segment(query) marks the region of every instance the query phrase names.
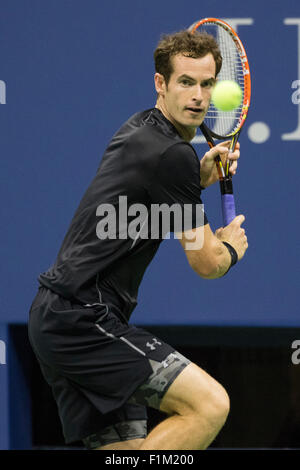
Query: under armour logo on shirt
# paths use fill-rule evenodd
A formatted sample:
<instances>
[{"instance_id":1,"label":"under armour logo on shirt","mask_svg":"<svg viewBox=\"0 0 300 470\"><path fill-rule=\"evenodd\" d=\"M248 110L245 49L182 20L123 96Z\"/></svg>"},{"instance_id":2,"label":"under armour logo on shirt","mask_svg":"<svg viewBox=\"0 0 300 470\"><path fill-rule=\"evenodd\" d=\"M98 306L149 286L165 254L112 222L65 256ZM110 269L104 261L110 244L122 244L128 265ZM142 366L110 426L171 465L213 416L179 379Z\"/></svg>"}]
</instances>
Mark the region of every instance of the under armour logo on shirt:
<instances>
[{"instance_id":1,"label":"under armour logo on shirt","mask_svg":"<svg viewBox=\"0 0 300 470\"><path fill-rule=\"evenodd\" d=\"M162 345L162 343L158 341L156 340L158 339L153 338L154 343L150 344L152 343L147 342L146 345L148 347L152 350L153 350L157 349L155 347L155 345Z\"/></svg>"}]
</instances>

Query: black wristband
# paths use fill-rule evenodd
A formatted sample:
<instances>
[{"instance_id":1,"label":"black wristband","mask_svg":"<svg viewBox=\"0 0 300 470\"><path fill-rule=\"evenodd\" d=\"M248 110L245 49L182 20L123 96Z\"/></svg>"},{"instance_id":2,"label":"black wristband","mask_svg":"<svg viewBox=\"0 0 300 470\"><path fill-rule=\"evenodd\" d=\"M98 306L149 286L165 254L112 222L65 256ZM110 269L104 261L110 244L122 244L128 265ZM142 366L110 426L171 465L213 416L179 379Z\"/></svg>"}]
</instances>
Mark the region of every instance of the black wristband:
<instances>
[{"instance_id":1,"label":"black wristband","mask_svg":"<svg viewBox=\"0 0 300 470\"><path fill-rule=\"evenodd\" d=\"M231 263L228 269L224 274L226 274L232 266L236 264L238 260L238 256L236 250L228 243L223 241L222 243L225 245L229 252L231 256Z\"/></svg>"}]
</instances>

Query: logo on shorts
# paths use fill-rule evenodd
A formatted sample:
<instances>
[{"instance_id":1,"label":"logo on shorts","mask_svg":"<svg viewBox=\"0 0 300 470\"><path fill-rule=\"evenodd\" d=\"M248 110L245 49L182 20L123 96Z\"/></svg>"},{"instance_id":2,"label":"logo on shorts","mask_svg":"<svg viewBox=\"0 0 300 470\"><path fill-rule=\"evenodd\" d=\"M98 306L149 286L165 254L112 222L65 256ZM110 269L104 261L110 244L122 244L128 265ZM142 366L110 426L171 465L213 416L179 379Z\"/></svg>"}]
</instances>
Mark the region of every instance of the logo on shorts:
<instances>
[{"instance_id":1,"label":"logo on shorts","mask_svg":"<svg viewBox=\"0 0 300 470\"><path fill-rule=\"evenodd\" d=\"M154 343L150 344L152 343L147 342L146 345L148 347L152 350L156 350L155 344L156 345L162 345L162 343L157 340L158 339L153 338Z\"/></svg>"}]
</instances>

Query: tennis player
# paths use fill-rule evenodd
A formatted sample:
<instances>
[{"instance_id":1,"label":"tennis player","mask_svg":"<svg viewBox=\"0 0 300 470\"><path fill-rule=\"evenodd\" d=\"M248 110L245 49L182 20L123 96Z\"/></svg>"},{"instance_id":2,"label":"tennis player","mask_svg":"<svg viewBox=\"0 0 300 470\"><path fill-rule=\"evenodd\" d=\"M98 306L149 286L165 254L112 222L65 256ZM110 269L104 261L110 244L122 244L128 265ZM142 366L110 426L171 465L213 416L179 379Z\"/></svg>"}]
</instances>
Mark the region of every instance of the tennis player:
<instances>
[{"instance_id":1,"label":"tennis player","mask_svg":"<svg viewBox=\"0 0 300 470\"><path fill-rule=\"evenodd\" d=\"M184 31L165 36L160 41L154 53L156 73L154 78L157 95L156 106L133 116L116 132L107 148L94 178L84 195L75 213L54 264L45 272L39 275L39 288L30 310L29 338L45 378L52 388L57 404L66 443L82 440L88 449L190 450L207 448L225 423L229 410L229 398L222 385L160 338L129 323L131 314L137 303L137 293L146 268L154 257L165 234L160 226L159 237L145 237L146 217L140 225L135 237L125 236L124 224L120 223L115 232L111 227L103 237L104 226L114 220L112 214L120 215L123 200L128 206L128 224L135 222L131 211L136 203L151 210L154 204L192 208L190 225L180 233L172 223L170 231L176 232L191 267L201 278L212 279L224 276L235 263L242 258L248 246L245 231L241 226L245 216L238 215L230 225L213 233L202 205L201 190L219 180L213 157L219 153L224 160L230 143L223 143L208 151L200 161L190 143L203 120L209 105L213 86L222 63L219 48L211 36ZM166 418L147 435L147 406L165 412ZM240 153L239 146L229 157L232 161L231 172L235 174ZM192 236L203 235L202 247L188 249ZM203 209L199 218L199 205Z\"/></svg>"}]
</instances>

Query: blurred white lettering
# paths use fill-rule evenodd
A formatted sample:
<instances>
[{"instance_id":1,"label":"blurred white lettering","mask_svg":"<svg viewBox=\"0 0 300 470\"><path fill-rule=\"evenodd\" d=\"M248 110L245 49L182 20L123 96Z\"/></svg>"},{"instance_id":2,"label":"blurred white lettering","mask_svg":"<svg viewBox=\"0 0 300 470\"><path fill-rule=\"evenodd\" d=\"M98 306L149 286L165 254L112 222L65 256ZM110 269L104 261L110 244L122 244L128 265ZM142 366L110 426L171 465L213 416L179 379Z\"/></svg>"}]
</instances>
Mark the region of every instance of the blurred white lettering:
<instances>
[{"instance_id":1,"label":"blurred white lettering","mask_svg":"<svg viewBox=\"0 0 300 470\"><path fill-rule=\"evenodd\" d=\"M296 349L296 351L294 351L291 357L292 362L294 365L298 365L300 362L300 340L294 340L291 347L294 349Z\"/></svg>"},{"instance_id":2,"label":"blurred white lettering","mask_svg":"<svg viewBox=\"0 0 300 470\"><path fill-rule=\"evenodd\" d=\"M6 104L6 85L4 81L2 80L0 80L0 104Z\"/></svg>"},{"instance_id":3,"label":"blurred white lettering","mask_svg":"<svg viewBox=\"0 0 300 470\"><path fill-rule=\"evenodd\" d=\"M295 61L297 56L298 59L297 68L298 79L292 82L292 88L297 88L300 84L300 63L299 59L300 47L300 18L284 18L284 24L289 25L297 25L297 43ZM293 132L282 134L282 140L300 140L300 105L298 108L298 121L296 129ZM292 96L292 101L295 105L300 103L299 92L297 89Z\"/></svg>"},{"instance_id":4,"label":"blurred white lettering","mask_svg":"<svg viewBox=\"0 0 300 470\"><path fill-rule=\"evenodd\" d=\"M6 345L4 341L0 340L0 365L6 364Z\"/></svg>"},{"instance_id":5,"label":"blurred white lettering","mask_svg":"<svg viewBox=\"0 0 300 470\"><path fill-rule=\"evenodd\" d=\"M291 100L292 99L293 104L297 104L296 105L300 104L300 80L296 80L292 82L292 86L291 86L294 90L296 87L296 91L292 94Z\"/></svg>"}]
</instances>

